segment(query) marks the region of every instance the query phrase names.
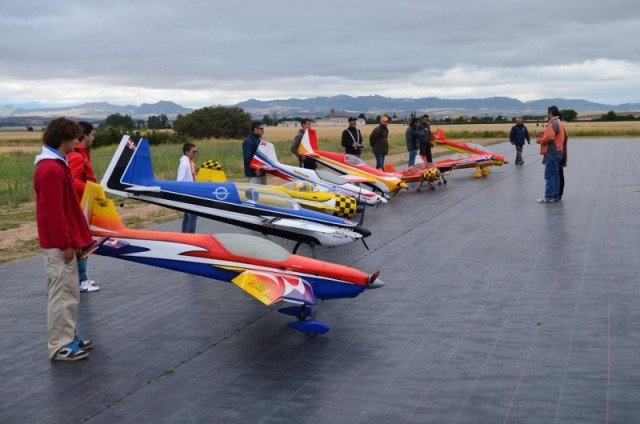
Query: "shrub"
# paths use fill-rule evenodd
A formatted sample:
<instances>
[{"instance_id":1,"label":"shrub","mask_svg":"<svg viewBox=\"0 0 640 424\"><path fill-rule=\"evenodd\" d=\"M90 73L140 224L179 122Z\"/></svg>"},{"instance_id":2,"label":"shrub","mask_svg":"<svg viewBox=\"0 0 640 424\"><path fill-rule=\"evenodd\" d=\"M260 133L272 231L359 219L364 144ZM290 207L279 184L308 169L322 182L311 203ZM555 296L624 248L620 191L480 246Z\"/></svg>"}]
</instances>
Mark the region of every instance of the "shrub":
<instances>
[{"instance_id":1,"label":"shrub","mask_svg":"<svg viewBox=\"0 0 640 424\"><path fill-rule=\"evenodd\" d=\"M186 137L190 137L198 139L207 138L241 138L248 133L251 125L251 116L242 109L237 107L216 106L202 108L185 115L179 115L173 123L173 128L178 135Z\"/></svg>"}]
</instances>

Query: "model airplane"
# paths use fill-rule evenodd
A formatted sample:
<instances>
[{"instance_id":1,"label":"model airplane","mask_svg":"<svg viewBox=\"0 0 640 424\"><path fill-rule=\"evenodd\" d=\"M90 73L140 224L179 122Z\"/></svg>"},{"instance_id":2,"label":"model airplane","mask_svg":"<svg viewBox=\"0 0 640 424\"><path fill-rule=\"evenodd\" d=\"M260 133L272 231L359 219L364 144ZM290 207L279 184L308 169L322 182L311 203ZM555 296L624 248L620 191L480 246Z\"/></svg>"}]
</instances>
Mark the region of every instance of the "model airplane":
<instances>
[{"instance_id":1,"label":"model airplane","mask_svg":"<svg viewBox=\"0 0 640 424\"><path fill-rule=\"evenodd\" d=\"M345 175L340 176L333 173L321 170L312 170L284 164L278 160L273 144L266 141L262 141L259 146L250 164L253 169L260 169L275 176L289 181L302 180L324 187L336 192L353 196L361 202L371 205L376 206L380 204L387 203L387 197L376 193L355 183L370 182L374 179L367 177L350 178L350 181L345 180Z\"/></svg>"},{"instance_id":2,"label":"model airplane","mask_svg":"<svg viewBox=\"0 0 640 424\"><path fill-rule=\"evenodd\" d=\"M368 181L363 183L383 193L394 193L402 189L406 189L407 185L395 175L378 170L366 164L363 160L356 156L348 154L323 151L319 150L316 134L314 128L309 128L305 133L298 148L298 152L306 156L312 157L316 161L341 174L348 174L366 178Z\"/></svg>"},{"instance_id":3,"label":"model airplane","mask_svg":"<svg viewBox=\"0 0 640 424\"><path fill-rule=\"evenodd\" d=\"M125 197L132 198L231 224L296 241L295 252L300 244L335 246L348 244L371 235L368 230L355 222L312 211L302 209L297 203L283 193L275 193L266 186L251 184L184 182L161 180L156 179L154 175L148 141L143 138L138 142L124 135L102 179L102 184L108 192Z\"/></svg>"},{"instance_id":4,"label":"model airplane","mask_svg":"<svg viewBox=\"0 0 640 424\"><path fill-rule=\"evenodd\" d=\"M420 187L416 191L420 191L424 183L427 183L431 191L436 190L432 183L437 181L439 185L441 180L445 183L447 182L442 175L440 170L436 165L420 161L399 171L391 164L385 164L385 172L396 176L405 183L420 183Z\"/></svg>"},{"instance_id":5,"label":"model airplane","mask_svg":"<svg viewBox=\"0 0 640 424\"><path fill-rule=\"evenodd\" d=\"M447 140L443 129L439 128L432 137L433 143L459 153L467 155L458 159L446 159L434 163L433 165L452 166L452 169L476 168L476 172L472 176L476 178L486 177L491 171L489 166L500 166L508 162L503 155L487 151L486 149L478 147L474 147L466 143L458 141Z\"/></svg>"},{"instance_id":6,"label":"model airplane","mask_svg":"<svg viewBox=\"0 0 640 424\"><path fill-rule=\"evenodd\" d=\"M357 206L356 198L350 195L337 193L307 181L296 180L280 185L272 185L267 188L275 191L273 193L283 192L296 201L303 208L339 217L350 219L355 217L357 212L361 212L363 208ZM204 162L201 166L196 177L196 181L209 182L227 182L226 175L220 163L216 161L209 160Z\"/></svg>"},{"instance_id":7,"label":"model airplane","mask_svg":"<svg viewBox=\"0 0 640 424\"><path fill-rule=\"evenodd\" d=\"M279 310L284 313L298 317L298 321L288 323L289 327L312 335L323 334L329 330L329 325L311 318L312 308L319 300L356 297L366 289L380 287L384 284L377 277L379 273L370 274L345 266L291 254L277 244L260 237L243 234L222 234L214 235L177 233L128 229L122 223L112 200L106 199L103 187L88 181L81 204L93 236L109 239L96 250L94 254L102 255L233 283L268 306L282 300L297 305Z\"/></svg>"}]
</instances>

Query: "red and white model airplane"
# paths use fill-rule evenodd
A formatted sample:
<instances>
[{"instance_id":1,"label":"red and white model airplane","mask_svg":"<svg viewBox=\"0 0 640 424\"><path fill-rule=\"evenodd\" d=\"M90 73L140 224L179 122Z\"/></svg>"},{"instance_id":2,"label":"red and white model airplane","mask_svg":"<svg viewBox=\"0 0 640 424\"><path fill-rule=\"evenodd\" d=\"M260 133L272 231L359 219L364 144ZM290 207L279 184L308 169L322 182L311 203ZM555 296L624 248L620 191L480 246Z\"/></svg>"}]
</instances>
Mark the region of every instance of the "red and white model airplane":
<instances>
[{"instance_id":1,"label":"red and white model airplane","mask_svg":"<svg viewBox=\"0 0 640 424\"><path fill-rule=\"evenodd\" d=\"M192 234L128 229L122 223L112 200L107 199L101 186L88 181L81 204L93 236L107 241L97 248L96 254L201 276L233 283L265 304L270 305L280 301L290 302L295 306L280 308L279 312L297 317L297 321L287 323L291 328L312 335L322 334L329 331L329 325L311 318L311 308L318 300L356 297L366 289L380 287L384 284L377 278L379 273L369 274L350 267L292 254L279 245L260 237L243 234Z\"/></svg>"},{"instance_id":2,"label":"red and white model airplane","mask_svg":"<svg viewBox=\"0 0 640 424\"><path fill-rule=\"evenodd\" d=\"M323 165L341 174L353 175L367 179L363 184L367 185L380 192L385 194L394 193L402 189L406 189L407 185L396 175L375 169L358 157L353 155L319 150L316 133L313 128L309 128L305 133L298 148L299 153L312 158Z\"/></svg>"}]
</instances>

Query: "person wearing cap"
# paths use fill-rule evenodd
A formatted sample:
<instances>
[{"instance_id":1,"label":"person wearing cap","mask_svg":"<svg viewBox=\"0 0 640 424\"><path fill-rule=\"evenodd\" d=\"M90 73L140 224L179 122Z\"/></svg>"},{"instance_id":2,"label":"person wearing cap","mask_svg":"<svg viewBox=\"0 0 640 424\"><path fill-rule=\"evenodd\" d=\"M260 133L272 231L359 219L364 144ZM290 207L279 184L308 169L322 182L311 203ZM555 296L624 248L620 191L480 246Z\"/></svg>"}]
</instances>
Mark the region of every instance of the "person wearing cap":
<instances>
[{"instance_id":1,"label":"person wearing cap","mask_svg":"<svg viewBox=\"0 0 640 424\"><path fill-rule=\"evenodd\" d=\"M369 139L376 161L376 169L384 170L384 161L389 149L388 138L389 131L387 127L389 120L388 116L382 116L380 119L380 125L374 128L370 135Z\"/></svg>"},{"instance_id":2,"label":"person wearing cap","mask_svg":"<svg viewBox=\"0 0 640 424\"><path fill-rule=\"evenodd\" d=\"M360 157L362 148L364 147L362 141L363 141L362 136L360 130L356 128L357 118L352 116L348 118L348 127L342 132L342 136L341 143L345 150L345 153L353 155Z\"/></svg>"},{"instance_id":3,"label":"person wearing cap","mask_svg":"<svg viewBox=\"0 0 640 424\"><path fill-rule=\"evenodd\" d=\"M425 160L426 162L431 163L433 162L431 148L432 148L430 122L429 115L426 114L421 117L421 122L418 128L422 133L420 140L419 153Z\"/></svg>"},{"instance_id":4,"label":"person wearing cap","mask_svg":"<svg viewBox=\"0 0 640 424\"><path fill-rule=\"evenodd\" d=\"M303 118L301 121L301 128L298 132L294 138L293 142L290 149L293 154L297 156L300 168L313 169L317 169L317 163L313 158L304 156L298 152L298 148L305 133L312 125L311 119L307 118Z\"/></svg>"}]
</instances>

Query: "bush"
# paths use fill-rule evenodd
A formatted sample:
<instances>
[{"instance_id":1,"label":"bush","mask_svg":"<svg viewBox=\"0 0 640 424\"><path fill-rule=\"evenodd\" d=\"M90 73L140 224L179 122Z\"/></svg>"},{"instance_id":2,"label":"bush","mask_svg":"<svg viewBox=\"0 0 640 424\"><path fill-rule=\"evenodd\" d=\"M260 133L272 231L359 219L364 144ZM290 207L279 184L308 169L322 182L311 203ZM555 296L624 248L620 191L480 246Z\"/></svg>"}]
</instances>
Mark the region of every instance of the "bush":
<instances>
[{"instance_id":1,"label":"bush","mask_svg":"<svg viewBox=\"0 0 640 424\"><path fill-rule=\"evenodd\" d=\"M174 122L173 128L178 136L197 138L195 139L212 138L224 138L237 139L242 138L249 132L252 120L250 114L246 113L243 109L236 107L217 106L198 109L186 115L179 115Z\"/></svg>"},{"instance_id":2,"label":"bush","mask_svg":"<svg viewBox=\"0 0 640 424\"><path fill-rule=\"evenodd\" d=\"M94 140L93 145L95 147L105 146L119 143L119 142L124 134L120 129L109 125L102 125L96 129L96 136Z\"/></svg>"},{"instance_id":3,"label":"bush","mask_svg":"<svg viewBox=\"0 0 640 424\"><path fill-rule=\"evenodd\" d=\"M173 144L183 144L187 141L186 137L181 136L170 131L150 131L140 135L149 141L150 145Z\"/></svg>"}]
</instances>

